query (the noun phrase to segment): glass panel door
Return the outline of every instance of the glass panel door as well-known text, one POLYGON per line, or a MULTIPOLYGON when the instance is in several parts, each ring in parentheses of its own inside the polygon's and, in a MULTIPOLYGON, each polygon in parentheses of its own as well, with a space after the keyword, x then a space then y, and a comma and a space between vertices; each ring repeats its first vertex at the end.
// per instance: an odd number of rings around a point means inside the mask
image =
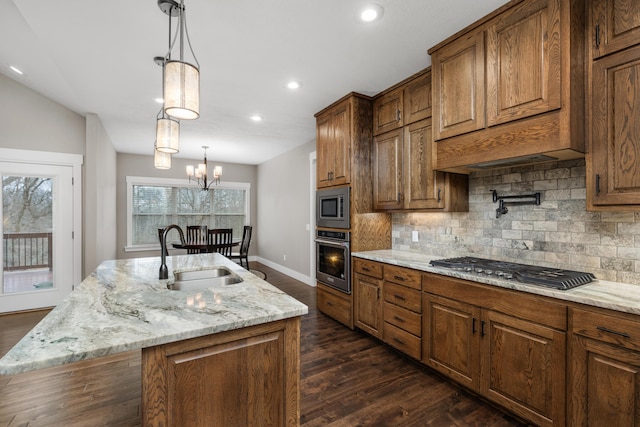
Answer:
POLYGON ((73 225, 72 204, 72 168, 65 166, 37 165, 28 165, 16 163, 0 162, 0 175, 2 179, 2 245, 0 249, 2 256, 2 271, 0 282, 0 312, 7 312, 55 306, 71 291, 73 284, 72 229, 73 225))

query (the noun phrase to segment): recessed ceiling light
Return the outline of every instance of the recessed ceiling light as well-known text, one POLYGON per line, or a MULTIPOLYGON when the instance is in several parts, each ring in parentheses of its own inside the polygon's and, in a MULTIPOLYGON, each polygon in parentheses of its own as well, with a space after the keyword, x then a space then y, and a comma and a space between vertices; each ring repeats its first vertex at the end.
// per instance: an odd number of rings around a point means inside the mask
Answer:
POLYGON ((22 71, 16 67, 12 65, 10 65, 10 69, 14 71, 16 73, 22 75, 24 75, 23 71, 22 71))
POLYGON ((302 83, 298 81, 292 81, 294 80, 287 82, 287 87, 290 89, 297 89, 301 87, 302 85, 302 83))
POLYGON ((163 102, 164 104, 164 99, 162 98, 155 98, 155 102, 158 103, 162 104, 163 102))
POLYGON ((263 120, 262 116, 258 115, 254 115, 250 117, 252 121, 259 122, 263 120))
POLYGON ((359 16, 361 21, 366 22, 370 22, 381 19, 384 11, 382 7, 376 4, 372 4, 367 6, 361 10, 359 16))

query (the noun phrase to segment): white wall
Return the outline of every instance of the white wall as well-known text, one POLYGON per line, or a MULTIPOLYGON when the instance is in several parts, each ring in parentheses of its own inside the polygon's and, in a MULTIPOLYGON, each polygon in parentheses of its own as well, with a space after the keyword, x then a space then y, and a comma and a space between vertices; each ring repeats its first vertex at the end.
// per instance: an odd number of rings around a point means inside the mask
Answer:
POLYGON ((258 170, 259 191, 258 196, 259 216, 255 232, 258 236, 258 249, 259 261, 306 283, 311 283, 310 245, 314 230, 307 230, 310 220, 310 206, 311 188, 316 188, 310 184, 310 169, 309 154, 315 150, 315 139, 286 153, 259 165, 258 170))
POLYGON ((79 154, 85 155, 85 118, 58 104, 5 76, 0 73, 0 147, 9 148, 79 154))
POLYGON ((116 152, 98 116, 94 114, 86 114, 86 147, 85 170, 92 173, 85 173, 84 198, 85 213, 84 234, 84 268, 85 274, 91 272, 103 261, 116 258, 116 241, 115 232, 117 224, 116 219, 116 152))

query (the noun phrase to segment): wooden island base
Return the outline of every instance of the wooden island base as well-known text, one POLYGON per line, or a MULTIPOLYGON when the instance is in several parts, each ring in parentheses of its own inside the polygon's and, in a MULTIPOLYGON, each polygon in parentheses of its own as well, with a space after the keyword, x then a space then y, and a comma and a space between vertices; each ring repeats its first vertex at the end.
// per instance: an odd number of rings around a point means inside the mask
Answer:
POLYGON ((299 426, 300 413, 299 396, 300 372, 300 318, 296 317, 259 325, 142 349, 142 408, 143 425, 163 427, 176 426, 230 427, 237 426, 299 426))

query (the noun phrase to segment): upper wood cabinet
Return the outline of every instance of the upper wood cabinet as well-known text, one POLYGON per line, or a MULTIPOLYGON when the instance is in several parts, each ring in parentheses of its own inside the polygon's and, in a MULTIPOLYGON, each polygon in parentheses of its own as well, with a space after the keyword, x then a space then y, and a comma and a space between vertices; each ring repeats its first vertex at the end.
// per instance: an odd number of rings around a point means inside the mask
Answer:
POLYGON ((484 32, 477 31, 459 38, 442 48, 432 53, 433 91, 433 111, 436 124, 433 137, 437 140, 485 128, 485 91, 484 32))
POLYGON ((433 171, 433 160, 434 149, 432 133, 431 119, 429 118, 393 131, 374 137, 373 161, 372 165, 373 169, 374 189, 373 187, 374 209, 381 210, 423 210, 468 211, 468 176, 433 171))
POLYGON ((433 168, 435 149, 433 141, 431 115, 431 70, 427 68, 377 96, 374 101, 374 118, 383 115, 380 111, 386 111, 391 98, 397 100, 394 105, 399 108, 400 99, 404 99, 404 120, 395 123, 391 130, 374 136, 372 163, 373 187, 373 204, 375 210, 429 210, 468 211, 468 177, 460 175, 451 175, 441 172, 435 172, 433 168))
POLYGON ((378 135, 394 129, 402 128, 403 124, 404 91, 402 87, 391 92, 385 94, 374 100, 373 131, 374 135, 378 135))
POLYGON ((591 210, 637 210, 640 203, 640 22, 640 3, 631 1, 614 1, 593 0, 592 4, 592 31, 594 25, 605 25, 606 30, 600 29, 601 44, 591 44, 591 55, 592 59, 590 70, 591 98, 589 102, 591 117, 589 139, 589 153, 587 157, 587 208, 591 210), (622 28, 628 28, 628 33, 622 33, 622 28), (607 40, 611 43, 603 45, 602 40, 607 40), (635 34, 635 37, 627 37, 626 34, 635 34))
POLYGON ((509 164, 521 160, 539 161, 548 159, 541 154, 549 156, 548 160, 584 157, 584 35, 585 7, 581 0, 514 0, 451 38, 429 50, 432 57, 434 132, 437 147, 436 170, 467 173, 485 165, 509 164))
POLYGON ((431 69, 427 68, 410 77, 377 95, 374 100, 373 108, 374 112, 373 119, 373 135, 379 135, 394 130, 423 119, 431 117, 432 113, 431 69))
POLYGON ((561 107, 560 97, 561 93, 560 16, 560 6, 558 0, 529 0, 521 6, 506 11, 486 29, 486 51, 487 125, 491 126, 554 110, 561 107))
POLYGON ((636 44, 640 44, 640 2, 633 0, 591 0, 591 20, 590 25, 587 29, 587 33, 591 48, 593 58, 598 58, 623 49, 636 44))
POLYGON ((316 114, 317 178, 317 188, 350 184, 358 171, 369 163, 371 134, 371 99, 363 95, 352 93, 316 114))

